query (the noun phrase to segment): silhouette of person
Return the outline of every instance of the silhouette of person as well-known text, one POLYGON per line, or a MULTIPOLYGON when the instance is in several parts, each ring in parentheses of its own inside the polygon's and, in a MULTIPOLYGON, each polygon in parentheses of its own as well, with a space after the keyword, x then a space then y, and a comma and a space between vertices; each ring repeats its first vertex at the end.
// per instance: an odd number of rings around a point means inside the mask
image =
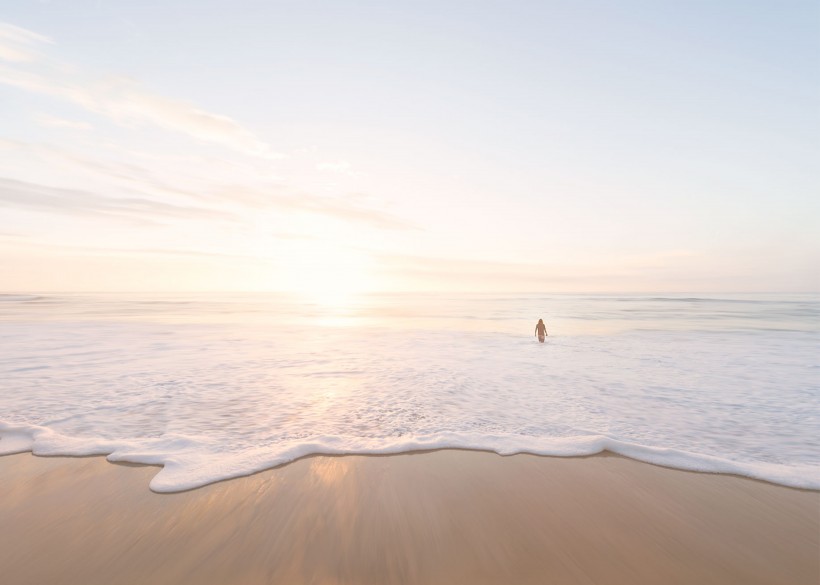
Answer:
POLYGON ((543 343, 547 334, 546 327, 543 321, 543 319, 539 319, 539 320, 535 327, 535 333, 538 337, 539 342, 543 343))

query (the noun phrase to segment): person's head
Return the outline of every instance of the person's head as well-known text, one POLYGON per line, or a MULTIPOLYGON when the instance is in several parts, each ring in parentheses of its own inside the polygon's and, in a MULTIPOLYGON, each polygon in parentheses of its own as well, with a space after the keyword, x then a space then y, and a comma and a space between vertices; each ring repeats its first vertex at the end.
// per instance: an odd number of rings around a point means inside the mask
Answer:
POLYGON ((538 323, 541 324, 543 323, 543 319, 539 318, 539 319, 538 323))

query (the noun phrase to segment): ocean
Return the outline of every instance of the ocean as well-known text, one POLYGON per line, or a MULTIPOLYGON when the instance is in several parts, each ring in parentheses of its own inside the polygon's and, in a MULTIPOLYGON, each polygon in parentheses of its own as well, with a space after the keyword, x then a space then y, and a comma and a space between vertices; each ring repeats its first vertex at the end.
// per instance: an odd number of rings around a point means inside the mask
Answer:
POLYGON ((805 294, 648 295, 644 294, 369 294, 338 304, 324 304, 282 294, 65 294, 0 294, 0 454, 31 451, 37 455, 106 455, 109 460, 163 465, 149 486, 157 492, 179 491, 277 466, 310 454, 380 454, 451 448, 580 457, 606 450, 646 462, 688 470, 738 474, 792 487, 820 489, 820 296, 805 294), (544 318, 550 337, 541 345, 533 335, 538 318, 544 318))

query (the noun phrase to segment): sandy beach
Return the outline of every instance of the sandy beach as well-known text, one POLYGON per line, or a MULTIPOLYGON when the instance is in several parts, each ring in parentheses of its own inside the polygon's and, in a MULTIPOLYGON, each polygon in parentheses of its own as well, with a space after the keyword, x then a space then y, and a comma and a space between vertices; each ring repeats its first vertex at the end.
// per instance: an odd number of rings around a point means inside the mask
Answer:
POLYGON ((280 468, 178 494, 155 494, 147 488, 156 467, 113 464, 102 458, 45 458, 24 454, 0 457, 0 572, 4 585, 43 584, 276 584, 499 583, 605 584, 672 583, 816 584, 820 575, 820 494, 732 476, 700 474, 658 467, 611 455, 577 458, 552 458, 524 455, 504 457, 484 452, 445 450, 395 456, 308 457, 280 468))

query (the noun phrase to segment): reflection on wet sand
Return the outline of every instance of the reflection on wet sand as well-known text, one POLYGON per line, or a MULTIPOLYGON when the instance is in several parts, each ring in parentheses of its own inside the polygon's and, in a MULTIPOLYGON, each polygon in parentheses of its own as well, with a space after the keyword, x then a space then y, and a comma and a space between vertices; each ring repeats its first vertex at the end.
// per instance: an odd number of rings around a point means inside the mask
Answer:
POLYGON ((769 583, 817 585, 820 494, 729 476, 697 474, 656 467, 613 456, 561 459, 521 455, 510 457, 471 451, 439 451, 401 456, 310 457, 270 471, 179 494, 161 495, 150 492, 146 485, 157 468, 113 465, 100 458, 39 458, 26 454, 0 458, 0 570, 4 585, 44 583, 73 585, 275 583, 279 584, 500 583, 769 583))

